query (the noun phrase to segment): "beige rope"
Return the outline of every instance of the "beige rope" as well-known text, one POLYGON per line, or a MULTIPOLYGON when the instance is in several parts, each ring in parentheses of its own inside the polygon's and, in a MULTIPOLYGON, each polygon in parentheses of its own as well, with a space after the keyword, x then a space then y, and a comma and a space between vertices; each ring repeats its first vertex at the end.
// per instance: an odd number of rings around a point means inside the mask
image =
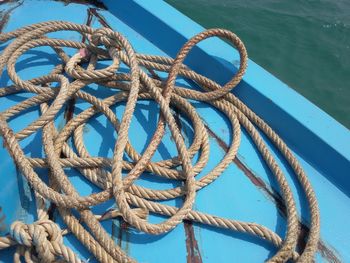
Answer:
POLYGON ((242 102, 230 92, 242 79, 247 66, 247 53, 243 43, 234 33, 223 29, 210 29, 196 35, 183 45, 175 59, 136 53, 125 37, 107 28, 94 29, 88 26, 59 21, 53 21, 31 25, 0 36, 0 43, 13 39, 0 56, 0 73, 6 68, 13 85, 0 89, 0 97, 22 92, 35 95, 3 111, 0 116, 0 131, 6 147, 20 171, 25 176, 35 193, 39 220, 30 225, 17 221, 12 224, 10 236, 0 237, 0 249, 12 246, 18 246, 13 260, 20 263, 21 257, 27 262, 62 260, 68 262, 80 262, 79 258, 63 242, 62 236, 71 232, 101 262, 135 262, 112 240, 99 221, 120 216, 132 227, 149 234, 161 234, 172 230, 185 219, 217 227, 249 234, 268 241, 278 248, 277 253, 267 262, 285 262, 291 259, 300 262, 312 262, 316 251, 320 232, 319 213, 316 197, 305 173, 297 160, 285 144, 271 128, 242 102), (287 230, 284 239, 262 225, 221 218, 192 210, 196 193, 218 178, 236 156, 240 144, 241 126, 247 131, 278 183, 287 211, 287 230), (225 38, 233 44, 240 54, 240 66, 234 77, 223 86, 193 71, 183 64, 187 55, 196 44, 203 40, 214 36, 225 38), (231 123, 233 139, 226 154, 214 168, 199 179, 195 178, 207 164, 210 152, 208 131, 189 99, 205 102, 223 113, 231 123), (260 135, 258 128, 273 143, 290 165, 306 196, 310 212, 310 229, 304 250, 296 253, 296 244, 299 237, 299 219, 292 191, 282 171, 260 135), (160 116, 156 130, 143 154, 138 153, 128 139, 130 123, 138 100, 154 100, 160 107, 160 116), (92 157, 85 146, 83 138, 84 125, 96 114, 104 114, 118 134, 112 158, 92 157), (29 80, 21 80, 15 69, 16 62, 21 55, 29 50, 41 46, 50 46, 63 62, 46 75, 29 80), (54 125, 54 119, 71 98, 85 100, 91 107, 72 117, 59 132, 54 125), (146 171, 162 178, 183 181, 183 186, 165 190, 158 190, 142 187, 135 184, 141 174, 146 171), (80 196, 64 171, 64 167, 76 168, 85 178, 100 188, 100 192, 85 196, 80 196), (41 129, 44 158, 28 158, 18 142, 41 129), (178 156, 157 162, 151 161, 164 135, 166 125, 170 131, 178 152, 178 156), (26 110, 39 106, 41 111, 40 117, 16 134, 7 123, 26 110), (186 146, 183 137, 172 113, 173 108, 189 119, 194 130, 194 138, 190 146, 186 146), (66 30, 78 32, 86 37, 89 43, 82 43, 70 40, 48 38, 45 34, 66 30), (115 92, 111 97, 100 99, 81 88, 92 83, 97 83, 115 92), (68 228, 62 231, 48 218, 48 203, 54 203, 68 228), (94 215, 90 208, 113 198, 119 209, 108 211, 103 215, 94 215), (204 91, 198 91, 176 86, 175 81, 178 75, 193 81, 204 91), (181 196, 185 197, 182 206, 178 208, 165 205, 156 201, 173 199, 181 196), (166 220, 155 225, 146 220, 148 212, 168 216, 166 220), (121 102, 126 103, 122 119, 118 119, 110 107, 121 102), (49 168, 49 184, 45 183, 34 170, 41 167, 49 168), (103 69, 95 69, 97 61, 111 59, 111 65, 103 69), (79 51, 70 58, 64 51, 63 47, 75 48, 79 51), (168 73, 167 78, 163 82, 153 70, 168 73), (123 73, 118 70, 122 62, 129 68, 129 73, 123 73), (66 142, 73 137, 74 149, 66 142), (132 161, 122 160, 125 153, 132 161), (58 83, 58 88, 50 87, 54 82, 58 83), (72 209, 78 211, 79 217, 72 213, 72 209), (129 172, 122 178, 122 170, 129 172), (197 154, 198 158, 193 165, 193 159, 197 154), (85 61, 89 66, 83 68, 85 61))

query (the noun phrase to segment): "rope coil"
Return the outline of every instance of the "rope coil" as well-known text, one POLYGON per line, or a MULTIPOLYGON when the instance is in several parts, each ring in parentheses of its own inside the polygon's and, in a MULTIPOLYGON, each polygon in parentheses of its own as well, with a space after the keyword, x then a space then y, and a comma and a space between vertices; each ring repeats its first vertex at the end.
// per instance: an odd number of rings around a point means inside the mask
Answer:
POLYGON ((185 43, 174 59, 136 53, 124 35, 107 28, 94 29, 88 26, 59 21, 52 21, 32 25, 0 35, 0 42, 11 41, 0 56, 0 74, 6 68, 13 85, 0 89, 0 96, 7 96, 18 93, 30 93, 35 95, 7 109, 0 114, 0 131, 5 145, 15 163, 35 192, 38 210, 38 221, 30 225, 14 222, 9 236, 0 238, 0 249, 15 245, 19 245, 14 258, 19 263, 22 256, 28 263, 37 260, 47 262, 58 260, 69 262, 80 262, 79 258, 68 248, 64 246, 58 226, 48 219, 46 201, 56 205, 68 229, 100 262, 135 262, 110 237, 98 221, 120 216, 130 225, 140 231, 151 234, 161 234, 172 230, 185 219, 256 236, 272 243, 279 251, 267 262, 285 262, 292 259, 298 262, 311 262, 317 249, 320 229, 318 205, 314 192, 302 168, 287 146, 269 126, 230 92, 242 79, 247 66, 248 55, 242 41, 232 32, 222 29, 210 29, 196 35, 185 43), (240 144, 241 126, 246 130, 278 183, 287 211, 287 230, 284 239, 262 225, 221 218, 193 210, 196 192, 215 181, 235 158, 240 144), (240 53, 240 66, 234 76, 223 86, 193 71, 182 63, 195 45, 206 39, 215 36, 227 38, 240 53), (208 131, 189 99, 205 102, 224 114, 231 123, 233 139, 224 158, 209 172, 199 179, 195 178, 207 164, 210 152, 208 131), (296 248, 299 232, 299 219, 293 195, 285 176, 258 132, 262 131, 281 153, 292 168, 305 194, 310 212, 310 228, 304 249, 298 255, 296 248), (159 104, 160 114, 156 129, 142 155, 135 150, 128 138, 128 133, 136 105, 139 100, 151 100, 159 104), (83 141, 83 129, 89 119, 98 114, 104 114, 118 134, 112 158, 91 157, 83 141), (21 80, 15 69, 16 62, 20 56, 29 50, 41 46, 50 46, 62 61, 49 74, 29 80, 21 80), (183 182, 183 186, 165 190, 156 190, 134 184, 145 171, 160 177, 183 182), (91 107, 73 116, 59 132, 54 124, 55 118, 71 99, 79 99, 89 103, 91 107), (80 196, 64 171, 65 167, 75 168, 87 179, 102 190, 87 196, 80 196), (38 130, 42 130, 42 144, 45 156, 41 158, 28 158, 18 143, 38 130), (178 152, 178 156, 156 162, 151 161, 164 135, 166 125, 170 131, 178 152), (16 134, 7 123, 26 110, 34 107, 39 107, 42 115, 16 134), (190 120, 194 133, 192 144, 188 148, 171 110, 175 109, 190 120), (58 31, 76 31, 88 39, 88 43, 46 37, 46 34, 58 31), (119 210, 100 216, 94 215, 90 208, 113 198, 119 210), (101 99, 86 91, 84 87, 94 82, 116 92, 112 96, 101 99), (176 86, 176 80, 179 75, 196 83, 203 91, 176 86), (156 201, 173 199, 182 196, 184 201, 180 208, 165 205, 156 201), (147 219, 148 212, 168 216, 166 220, 157 224, 150 223, 147 219), (118 119, 110 107, 125 101, 125 108, 122 118, 118 119), (36 172, 35 168, 48 168, 50 183, 45 183, 36 172), (111 64, 104 69, 95 69, 99 60, 111 60, 111 64), (78 52, 70 57, 64 52, 63 47, 76 48, 78 52), (155 72, 167 72, 167 78, 163 81, 155 72), (129 68, 128 74, 120 71, 121 62, 129 68), (80 219, 72 213, 72 209, 78 210, 80 219), (74 148, 66 141, 73 138, 74 148), (125 153, 132 161, 122 159, 125 153), (127 176, 122 176, 122 171, 128 171, 127 176), (52 87, 52 83, 58 83, 58 87, 52 87), (199 158, 192 164, 196 154, 199 158), (81 222, 89 229, 84 228, 81 222))

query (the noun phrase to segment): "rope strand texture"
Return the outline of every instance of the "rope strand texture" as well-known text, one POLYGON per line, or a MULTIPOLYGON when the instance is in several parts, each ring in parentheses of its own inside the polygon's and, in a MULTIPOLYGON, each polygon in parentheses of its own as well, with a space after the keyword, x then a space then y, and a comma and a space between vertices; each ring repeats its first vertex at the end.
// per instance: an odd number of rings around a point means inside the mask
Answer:
POLYGON ((0 43, 12 40, 0 56, 0 73, 6 68, 13 85, 0 89, 0 96, 7 96, 18 93, 30 93, 35 95, 3 111, 0 116, 0 131, 5 145, 17 166, 35 192, 38 210, 38 221, 29 225, 17 221, 12 224, 10 236, 0 237, 0 249, 18 245, 13 259, 19 263, 22 257, 26 262, 62 260, 68 262, 80 262, 79 258, 63 243, 62 235, 72 233, 101 262, 135 262, 112 239, 98 221, 120 216, 131 226, 146 233, 159 234, 170 231, 185 219, 217 227, 249 234, 268 241, 278 248, 277 253, 267 262, 285 262, 289 260, 300 262, 312 262, 316 251, 320 232, 319 212, 314 192, 302 168, 287 146, 269 126, 236 97, 230 91, 241 81, 246 69, 248 57, 243 43, 234 33, 223 29, 210 29, 196 35, 184 44, 175 59, 136 53, 126 38, 119 33, 107 28, 94 29, 88 26, 59 21, 51 21, 32 25, 0 35, 0 43), (287 230, 284 239, 262 225, 217 217, 192 210, 197 192, 218 178, 236 156, 240 144, 241 126, 246 130, 278 183, 287 211, 287 230), (235 75, 223 86, 193 71, 182 63, 193 47, 201 41, 214 36, 224 38, 233 44, 240 54, 240 65, 235 75), (213 169, 199 179, 195 178, 207 164, 210 151, 208 130, 189 100, 203 101, 222 112, 231 124, 233 138, 224 157, 213 169), (299 232, 299 219, 292 191, 282 171, 260 135, 260 131, 264 133, 290 165, 305 194, 310 212, 310 228, 304 249, 298 255, 296 248, 299 232), (138 100, 153 100, 159 105, 160 117, 155 131, 142 155, 135 150, 128 138, 131 120, 138 100), (112 158, 91 157, 83 141, 83 129, 89 119, 98 114, 104 114, 118 134, 112 158), (21 55, 29 50, 41 46, 50 46, 62 62, 47 75, 29 80, 21 80, 15 69, 16 62, 21 55), (160 177, 184 182, 183 186, 165 190, 150 189, 134 184, 145 171, 160 177), (79 99, 89 103, 91 107, 73 116, 59 132, 54 125, 55 118, 71 99, 79 99), (64 171, 65 167, 75 168, 88 180, 102 190, 87 196, 80 196, 64 171), (166 125, 170 131, 178 152, 178 156, 155 162, 151 161, 165 133, 166 125), (26 156, 19 142, 42 129, 43 158, 30 158, 26 156), (8 122, 28 109, 40 106, 41 116, 16 134, 9 126, 8 122), (187 147, 173 114, 173 108, 190 120, 194 133, 192 144, 187 147), (62 39, 48 38, 46 34, 59 31, 76 31, 88 38, 88 43, 62 39), (55 204, 69 230, 61 232, 48 217, 48 203, 55 204), (119 210, 100 216, 94 215, 90 208, 113 198, 119 210), (101 99, 82 89, 92 83, 96 83, 114 91, 112 96, 101 99), (176 86, 175 82, 178 76, 191 80, 201 87, 202 91, 176 86), (168 206, 156 201, 173 199, 182 196, 185 200, 180 208, 168 206), (147 219, 148 212, 169 217, 159 224, 150 223, 147 219), (118 119, 110 107, 125 101, 125 108, 122 118, 118 119), (35 168, 49 168, 49 184, 45 183, 37 173, 35 168), (95 69, 99 60, 110 60, 111 64, 103 69, 95 69), (63 51, 65 47, 76 48, 78 52, 70 57, 63 51), (155 71, 167 73, 167 78, 162 81, 155 71), (119 70, 122 63, 129 69, 127 74, 119 70), (66 142, 72 137, 74 148, 66 142), (122 159, 126 153, 132 161, 122 159), (78 211, 79 217, 72 213, 72 209, 78 211), (122 176, 122 171, 128 171, 127 176, 122 176), (199 156, 193 165, 193 157, 199 156), (54 89, 52 83, 58 83, 54 89))

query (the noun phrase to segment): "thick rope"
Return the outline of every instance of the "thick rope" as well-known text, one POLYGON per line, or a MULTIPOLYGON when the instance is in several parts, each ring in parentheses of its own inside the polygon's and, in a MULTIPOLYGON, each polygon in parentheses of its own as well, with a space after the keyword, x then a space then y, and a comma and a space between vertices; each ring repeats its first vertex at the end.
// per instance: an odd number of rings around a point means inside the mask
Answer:
POLYGON ((267 262, 284 262, 291 260, 298 262, 312 262, 316 251, 320 232, 319 212, 315 195, 306 175, 299 163, 287 146, 271 128, 242 102, 230 92, 241 81, 246 69, 248 57, 243 43, 234 33, 223 29, 210 29, 196 35, 184 44, 175 59, 136 53, 125 37, 107 28, 94 29, 88 26, 59 21, 54 21, 31 25, 0 36, 0 42, 11 41, 0 56, 0 73, 6 68, 13 85, 0 89, 0 97, 18 93, 30 93, 35 95, 3 111, 0 116, 0 131, 5 145, 16 165, 34 190, 37 204, 38 220, 31 225, 17 221, 12 224, 10 235, 0 238, 0 249, 17 245, 14 261, 19 262, 23 259, 27 262, 62 260, 68 262, 81 262, 72 250, 64 245, 62 236, 71 232, 100 262, 135 262, 111 238, 99 222, 120 216, 132 227, 150 234, 161 234, 172 230, 185 219, 204 224, 248 234, 266 240, 279 249, 267 262), (240 144, 241 126, 246 130, 275 178, 285 204, 287 213, 287 230, 283 238, 262 225, 221 218, 193 210, 196 192, 215 181, 235 158, 240 144), (182 63, 193 47, 203 40, 214 36, 227 39, 240 53, 240 65, 233 78, 223 86, 193 71, 182 63), (210 151, 208 130, 189 100, 195 100, 205 102, 223 113, 231 124, 233 138, 224 157, 213 169, 199 179, 195 178, 207 164, 210 151), (284 174, 259 133, 261 132, 271 141, 290 165, 305 194, 310 212, 310 229, 303 251, 296 252, 296 246, 299 235, 299 219, 293 194, 284 174), (142 155, 138 153, 127 138, 130 125, 138 100, 153 100, 159 105, 160 112, 157 127, 142 155), (85 146, 83 138, 84 125, 97 114, 104 114, 118 134, 112 158, 92 157, 85 146), (14 69, 18 58, 27 51, 40 46, 50 46, 62 61, 47 75, 29 80, 22 80, 14 69), (89 103, 91 107, 73 116, 59 132, 54 125, 55 118, 71 99, 79 99, 89 103), (83 176, 102 190, 87 196, 80 196, 64 171, 65 167, 75 168, 83 176), (182 186, 164 190, 147 188, 134 184, 145 171, 159 177, 183 182, 182 186), (155 162, 151 160, 165 133, 166 125, 170 131, 178 152, 178 156, 155 162), (42 131, 43 158, 31 158, 26 156, 19 142, 40 130, 42 131), (10 120, 35 107, 39 107, 42 115, 16 134, 8 124, 10 120), (192 144, 187 148, 173 113, 174 109, 190 120, 194 133, 192 144), (46 37, 48 33, 67 30, 79 32, 88 39, 88 43, 46 37), (115 91, 112 96, 101 99, 82 89, 91 83, 95 83, 115 91), (103 215, 94 215, 91 208, 114 197, 118 209, 108 211, 103 215), (67 226, 67 230, 62 230, 47 216, 50 203, 55 205, 67 226), (175 82, 178 76, 191 80, 204 90, 202 91, 176 86, 175 82), (181 207, 171 207, 156 201, 173 199, 182 196, 184 201, 181 207), (147 219, 148 212, 169 217, 159 224, 150 223, 147 219), (125 108, 122 118, 118 119, 110 107, 125 101, 125 108), (36 168, 49 168, 49 184, 45 183, 36 172, 36 168), (103 69, 94 68, 99 60, 111 60, 111 65, 103 69), (64 47, 76 48, 78 52, 70 58, 64 51, 64 47), (122 62, 129 70, 127 74, 119 70, 122 62), (164 81, 154 71, 168 73, 164 81), (126 153, 132 161, 127 161, 123 158, 126 153), (72 137, 74 146, 67 144, 72 137), (122 171, 129 172, 122 177, 122 171))

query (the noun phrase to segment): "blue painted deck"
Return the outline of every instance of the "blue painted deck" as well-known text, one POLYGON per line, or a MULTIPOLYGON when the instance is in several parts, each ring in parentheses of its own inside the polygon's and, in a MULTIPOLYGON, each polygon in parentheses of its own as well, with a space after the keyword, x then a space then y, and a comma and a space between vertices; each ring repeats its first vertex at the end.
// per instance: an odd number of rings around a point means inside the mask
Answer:
MULTIPOLYGON (((350 132, 318 108, 250 60, 248 70, 243 80, 234 92, 239 97, 274 128, 293 150, 307 173, 318 197, 321 214, 321 243, 316 262, 350 262, 350 225, 346 223, 350 217, 350 181, 348 177, 350 169, 350 132)), ((92 15, 92 26, 99 27, 106 21, 114 30, 122 32, 129 40, 137 52, 173 56, 188 38, 204 29, 165 3, 157 0, 115 1, 109 0, 103 1, 108 10, 96 9, 92 5, 71 3, 67 5, 58 1, 29 0, 24 2, 13 2, 0 5, 0 18, 9 18, 2 31, 7 32, 29 24, 51 20, 63 20, 85 24, 90 10, 95 10, 98 16, 92 15)), ((195 224, 182 224, 167 234, 159 236, 141 234, 131 228, 126 228, 118 219, 103 222, 107 230, 129 255, 141 262, 185 262, 192 249, 205 262, 263 262, 275 249, 260 240, 236 233, 195 224), (191 236, 195 236, 196 244, 187 241, 191 236)), ((263 224, 283 236, 285 229, 284 213, 275 206, 280 201, 276 185, 266 167, 263 163, 247 135, 244 131, 238 157, 219 179, 198 193, 194 209, 219 216, 263 224)), ((2 188, 0 195, 0 234, 5 235, 12 221, 18 219, 30 222, 36 218, 30 189, 18 173, 6 150, 0 146, 0 184, 2 188)), ((193 69, 222 83, 230 77, 239 58, 237 52, 221 40, 211 39, 202 43, 194 50, 186 61, 193 69)), ((111 157, 115 136, 105 117, 100 116, 92 119, 86 127, 84 137, 87 147, 92 155, 111 157)), ((146 144, 144 140, 156 127, 158 109, 156 105, 148 101, 139 102, 132 124, 130 139, 137 150, 142 151, 146 144)), ((37 48, 22 56, 16 65, 21 77, 27 79, 50 71, 57 62, 55 54, 48 48, 37 48)), ((197 110, 213 132, 227 144, 230 140, 230 125, 222 115, 207 105, 195 103, 197 110)), ((29 157, 40 157, 42 153, 35 142, 40 139, 40 134, 34 134, 20 143, 29 157)), ((176 149, 167 132, 154 159, 167 158, 176 154, 176 149)), ((225 153, 217 142, 217 138, 210 137, 211 152, 210 161, 203 173, 216 165, 225 153)), ((17 131, 38 117, 38 108, 10 121, 10 126, 17 131)), ((97 190, 72 171, 66 169, 81 194, 88 194, 97 190)), ((0 112, 24 99, 25 95, 15 95, 0 99, 0 112)), ((71 235, 64 240, 86 260, 90 258, 89 254, 71 235)), ((137 183, 159 189, 173 187, 173 183, 161 183, 144 178, 137 183)), ((298 208, 301 212, 305 231, 308 225, 304 199, 296 194, 298 208)), ((180 117, 188 144, 192 138, 192 132, 184 118, 180 117)), ((12 250, 0 251, 0 262, 9 262, 12 250)), ((104 88, 93 85, 89 87, 102 97, 109 94, 104 88)), ((75 114, 89 107, 87 103, 77 100, 75 114)), ((67 32, 58 37, 80 40, 79 34, 67 32)), ((290 182, 293 182, 288 166, 278 158, 280 163, 290 182)), ((114 203, 110 202, 94 209, 101 214, 114 203)), ((10 84, 5 72, 0 80, 1 87, 10 84)), ((65 122, 62 113, 56 121, 57 128, 65 122)), ((120 115, 123 108, 122 104, 113 108, 120 115)), ((155 222, 163 219, 152 215, 150 221, 155 222)), ((191 86, 191 84, 179 79, 179 84, 191 86)), ((297 194, 298 188, 292 183, 293 191, 297 194)), ((182 201, 175 200, 168 203, 174 204, 182 201)), ((279 157, 274 148, 269 144, 273 152, 279 157)), ((55 219, 60 222, 58 214, 55 219)))

